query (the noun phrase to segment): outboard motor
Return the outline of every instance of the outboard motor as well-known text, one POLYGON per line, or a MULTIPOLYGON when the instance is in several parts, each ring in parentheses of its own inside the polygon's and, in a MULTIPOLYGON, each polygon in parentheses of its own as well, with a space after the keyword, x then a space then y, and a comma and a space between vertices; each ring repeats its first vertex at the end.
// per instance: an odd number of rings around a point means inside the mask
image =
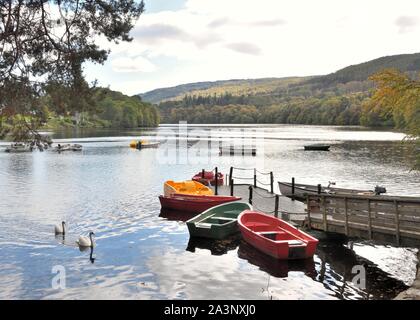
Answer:
POLYGON ((379 195, 387 192, 385 187, 382 187, 377 185, 375 188, 375 190, 374 190, 376 195, 379 195))
POLYGON ((329 181, 327 188, 330 188, 331 185, 336 185, 336 182, 332 181, 329 181))

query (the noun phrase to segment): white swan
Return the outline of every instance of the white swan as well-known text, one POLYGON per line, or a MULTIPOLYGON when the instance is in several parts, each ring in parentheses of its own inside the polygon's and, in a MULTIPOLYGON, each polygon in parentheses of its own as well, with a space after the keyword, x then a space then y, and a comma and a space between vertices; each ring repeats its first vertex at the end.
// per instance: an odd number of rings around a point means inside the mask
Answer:
POLYGON ((56 235, 60 234, 63 234, 63 236, 66 232, 66 224, 63 220, 61 224, 62 225, 55 225, 55 233, 56 235))
POLYGON ((92 236, 96 235, 92 232, 91 233, 90 231, 89 236, 80 236, 78 241, 75 242, 80 246, 78 247, 89 247, 93 248, 95 245, 94 241, 92 237, 92 236))

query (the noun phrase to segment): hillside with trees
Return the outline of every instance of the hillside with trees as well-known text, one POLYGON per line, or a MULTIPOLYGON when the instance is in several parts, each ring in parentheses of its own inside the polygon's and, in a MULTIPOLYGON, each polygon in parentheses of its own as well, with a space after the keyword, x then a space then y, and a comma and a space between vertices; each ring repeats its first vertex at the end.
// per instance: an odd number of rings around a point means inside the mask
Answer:
POLYGON ((54 111, 49 111, 57 109, 51 107, 48 103, 51 99, 46 99, 47 103, 44 107, 49 115, 44 128, 58 128, 79 126, 77 127, 117 128, 153 127, 159 125, 160 119, 159 112, 155 106, 149 103, 143 102, 140 97, 135 96, 131 97, 118 92, 103 88, 97 88, 93 98, 95 102, 95 108, 87 111, 83 111, 76 113, 58 114, 54 111))
POLYGON ((188 91, 178 91, 179 87, 175 87, 170 99, 170 88, 154 90, 141 96, 146 100, 152 96, 155 101, 164 92, 165 99, 162 99, 158 105, 163 123, 175 123, 181 120, 185 120, 191 123, 275 123, 298 124, 344 125, 395 126, 394 118, 385 118, 374 111, 366 112, 364 105, 369 101, 375 86, 374 81, 368 77, 390 66, 405 73, 409 77, 415 79, 420 69, 420 53, 385 57, 345 68, 329 75, 312 77, 270 78, 247 80, 220 81, 212 83, 206 83, 205 87, 196 88, 195 84, 183 85, 183 90, 192 89, 188 91))

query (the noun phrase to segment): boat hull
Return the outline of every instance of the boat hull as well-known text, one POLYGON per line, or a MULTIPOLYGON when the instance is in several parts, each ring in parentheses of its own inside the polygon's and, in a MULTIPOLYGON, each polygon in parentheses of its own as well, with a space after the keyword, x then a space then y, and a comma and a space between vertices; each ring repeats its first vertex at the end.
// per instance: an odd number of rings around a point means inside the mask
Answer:
POLYGON ((247 210, 252 210, 252 206, 246 203, 234 202, 224 204, 213 207, 207 210, 201 214, 187 221, 187 226, 189 230, 190 236, 217 239, 224 239, 235 233, 239 232, 237 221, 237 218, 242 211, 247 210))
POLYGON ((305 147, 304 145, 304 150, 309 151, 329 151, 330 147, 329 145, 306 145, 305 147))
POLYGON ((206 210, 210 208, 224 203, 241 200, 241 198, 237 197, 213 196, 200 196, 177 194, 169 196, 159 196, 160 203, 163 209, 169 209, 186 212, 193 213, 201 213, 206 210))
POLYGON ((130 148, 141 150, 141 149, 154 148, 158 148, 160 144, 160 142, 152 142, 136 141, 132 141, 129 146, 130 146, 130 148))
POLYGON ((5 151, 7 153, 22 153, 31 152, 33 151, 29 148, 22 149, 18 148, 6 148, 5 151))
POLYGON ((248 243, 257 249, 274 258, 282 260, 303 259, 309 258, 313 256, 316 250, 318 240, 296 228, 282 220, 256 211, 245 211, 238 217, 238 223, 243 239, 248 243))
MULTIPOLYGON (((206 186, 214 186, 216 185, 216 181, 215 174, 211 171, 209 172, 205 172, 204 175, 200 172, 193 176, 192 180, 200 183, 206 186)), ((218 173, 217 181, 217 185, 219 185, 219 186, 224 184, 224 176, 222 173, 218 173)))
POLYGON ((82 146, 83 145, 77 144, 69 145, 71 144, 67 144, 65 145, 61 145, 59 148, 58 146, 53 149, 53 151, 61 153, 62 152, 70 151, 79 152, 77 151, 82 151, 82 146))
POLYGON ((138 149, 158 148, 160 144, 159 142, 158 142, 156 143, 149 143, 141 144, 140 148, 139 146, 138 149))
MULTIPOLYGON (((289 197, 293 197, 297 200, 306 201, 307 195, 314 195, 318 194, 318 186, 314 185, 295 184, 294 189, 294 194, 292 188, 292 184, 287 182, 278 182, 280 193, 285 196, 289 197)), ((322 187, 321 185, 321 194, 326 194, 324 195, 330 194, 367 195, 374 195, 375 193, 374 191, 370 190, 346 189, 344 188, 322 187)))

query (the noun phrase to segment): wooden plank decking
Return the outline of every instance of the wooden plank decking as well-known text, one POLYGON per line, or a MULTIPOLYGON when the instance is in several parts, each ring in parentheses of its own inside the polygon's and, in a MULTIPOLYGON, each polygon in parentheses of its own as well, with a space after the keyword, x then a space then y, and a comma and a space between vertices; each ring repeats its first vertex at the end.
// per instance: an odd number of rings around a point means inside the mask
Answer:
MULTIPOLYGON (((294 201, 287 197, 279 195, 279 217, 288 220, 292 215, 297 220, 303 221, 306 216, 306 207, 302 202, 294 201)), ((271 215, 275 215, 275 193, 271 193, 265 189, 257 187, 258 188, 253 188, 252 204, 255 209, 271 215)), ((242 198, 241 202, 249 202, 249 189, 250 185, 244 184, 235 184, 233 189, 234 195, 242 198)), ((218 193, 221 195, 230 195, 231 190, 230 186, 223 185, 218 187, 218 193)))
POLYGON ((383 241, 393 244, 420 247, 420 198, 408 197, 380 196, 357 196, 329 195, 309 195, 307 198, 307 211, 306 223, 309 228, 330 232, 340 233, 350 236, 383 241))

